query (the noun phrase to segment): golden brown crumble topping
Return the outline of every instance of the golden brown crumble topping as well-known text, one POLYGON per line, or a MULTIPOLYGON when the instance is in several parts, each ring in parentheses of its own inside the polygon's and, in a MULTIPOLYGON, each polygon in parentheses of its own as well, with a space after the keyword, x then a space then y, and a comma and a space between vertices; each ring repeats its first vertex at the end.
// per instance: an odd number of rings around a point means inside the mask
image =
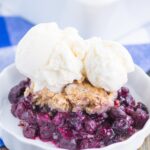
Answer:
POLYGON ((88 81, 84 80, 83 82, 75 82, 71 84, 66 85, 61 93, 56 93, 52 92, 46 88, 45 88, 40 91, 34 93, 33 90, 33 84, 31 84, 31 87, 26 89, 25 94, 26 97, 29 93, 32 93, 33 97, 33 102, 34 104, 42 106, 47 105, 52 109, 56 109, 62 111, 71 111, 84 110, 88 113, 96 113, 96 112, 100 113, 107 110, 109 107, 113 106, 113 100, 115 97, 115 93, 112 93, 108 92, 101 88, 97 88, 91 85, 88 81))

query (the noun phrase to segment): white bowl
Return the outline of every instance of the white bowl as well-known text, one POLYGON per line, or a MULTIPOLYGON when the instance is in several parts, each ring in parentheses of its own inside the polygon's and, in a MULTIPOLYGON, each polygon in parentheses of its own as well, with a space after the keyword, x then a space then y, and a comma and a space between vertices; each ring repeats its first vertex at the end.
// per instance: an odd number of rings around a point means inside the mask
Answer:
MULTIPOLYGON (((18 126, 19 120, 12 116, 10 112, 10 104, 7 97, 10 89, 12 87, 25 77, 18 72, 15 67, 15 65, 12 65, 8 67, 0 74, 0 134, 9 150, 59 150, 59 148, 57 148, 52 144, 50 142, 46 143, 39 140, 31 140, 24 137, 22 133, 22 129, 18 126)), ((129 81, 127 85, 130 88, 131 92, 138 101, 142 100, 141 101, 146 104, 150 111, 150 79, 140 68, 136 66, 136 68, 134 72, 129 75, 129 81)), ((136 133, 131 137, 127 140, 119 143, 113 144, 104 148, 99 149, 102 150, 137 150, 142 144, 144 140, 150 133, 150 119, 149 119, 143 129, 136 133)))

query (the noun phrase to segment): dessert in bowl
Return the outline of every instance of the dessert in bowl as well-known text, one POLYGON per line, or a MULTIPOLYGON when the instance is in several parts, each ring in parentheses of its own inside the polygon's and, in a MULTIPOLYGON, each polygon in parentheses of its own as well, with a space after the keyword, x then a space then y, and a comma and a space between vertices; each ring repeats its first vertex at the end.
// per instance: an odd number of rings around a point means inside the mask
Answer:
POLYGON ((98 38, 92 38, 84 41, 78 34, 76 30, 72 28, 67 28, 63 30, 59 29, 56 24, 41 24, 32 28, 19 43, 16 55, 16 67, 26 78, 10 89, 8 97, 11 104, 11 111, 14 117, 18 118, 20 120, 18 128, 22 128, 23 134, 26 138, 43 141, 44 142, 50 142, 60 148, 75 150, 77 149, 100 148, 106 147, 115 143, 121 142, 126 140, 138 133, 145 125, 149 118, 148 108, 141 102, 136 102, 129 89, 124 86, 127 81, 128 74, 134 70, 134 64, 131 57, 125 48, 116 42, 104 41, 98 38))

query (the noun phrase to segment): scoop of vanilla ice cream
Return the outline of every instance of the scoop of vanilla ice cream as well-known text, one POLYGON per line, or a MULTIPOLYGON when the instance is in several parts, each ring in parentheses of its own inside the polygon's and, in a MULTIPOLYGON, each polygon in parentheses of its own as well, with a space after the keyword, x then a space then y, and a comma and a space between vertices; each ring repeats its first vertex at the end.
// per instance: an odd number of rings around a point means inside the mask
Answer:
POLYGON ((78 45, 83 45, 83 40, 74 29, 70 28, 63 30, 59 29, 55 23, 42 23, 30 29, 27 33, 22 39, 18 45, 16 53, 16 66, 19 71, 23 74, 31 79, 34 83, 34 90, 36 91, 40 90, 45 87, 49 88, 52 92, 60 92, 65 85, 74 81, 72 80, 81 80, 82 76, 81 72, 83 67, 81 59, 83 54, 74 51, 80 51, 78 45))
POLYGON ((82 40, 84 39, 80 37, 77 30, 75 28, 69 27, 65 29, 64 28, 63 35, 63 39, 69 46, 73 52, 75 56, 76 56, 80 59, 83 60, 85 56, 85 55, 87 52, 87 48, 84 40, 82 40))
POLYGON ((85 71, 86 71, 86 75, 88 79, 93 85, 97 87, 101 87, 108 91, 115 91, 117 90, 127 82, 127 74, 132 71, 134 70, 134 64, 130 55, 126 49, 121 45, 116 42, 108 41, 102 41, 101 39, 97 38, 94 38, 87 40, 88 50, 88 52, 84 61, 85 71))

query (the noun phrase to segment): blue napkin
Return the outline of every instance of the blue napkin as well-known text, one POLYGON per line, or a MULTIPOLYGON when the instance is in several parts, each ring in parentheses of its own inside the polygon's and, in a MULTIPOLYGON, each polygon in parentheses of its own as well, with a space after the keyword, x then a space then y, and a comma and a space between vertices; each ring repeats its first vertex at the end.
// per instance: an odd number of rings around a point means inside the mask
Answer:
MULTIPOLYGON (((22 18, 17 16, 8 17, 2 16, 0 16, 0 70, 1 70, 5 67, 13 62, 14 62, 14 51, 12 47, 11 49, 11 46, 15 46, 18 42, 23 36, 33 25, 33 24, 22 18)), ((126 45, 126 47, 132 56, 135 63, 137 64, 146 72, 150 71, 150 44, 141 44, 139 45, 126 45)), ((0 138, 0 148, 4 146, 4 144, 2 140, 0 138)))
MULTIPOLYGON (((14 50, 9 46, 15 46, 18 42, 24 35, 33 25, 33 24, 27 21, 20 17, 16 16, 10 16, 4 17, 6 16, 0 16, 0 70, 1 70, 5 67, 10 64, 14 61, 14 50)), ((4 144, 1 138, 0 139, 0 148, 4 147, 4 144)))
POLYGON ((4 16, 0 16, 0 47, 6 47, 16 45, 18 42, 24 35, 33 25, 33 24, 20 17, 16 16, 17 17, 12 16, 14 17, 9 16, 5 17, 4 16))
POLYGON ((0 148, 4 147, 4 144, 1 138, 0 140, 0 148))
POLYGON ((9 38, 9 36, 6 25, 5 20, 3 17, 0 17, 0 47, 4 47, 7 46, 11 44, 9 38))
POLYGON ((145 72, 149 72, 150 70, 150 44, 139 44, 134 45, 126 45, 125 47, 127 48, 131 55, 133 59, 135 64, 139 65, 145 72))

